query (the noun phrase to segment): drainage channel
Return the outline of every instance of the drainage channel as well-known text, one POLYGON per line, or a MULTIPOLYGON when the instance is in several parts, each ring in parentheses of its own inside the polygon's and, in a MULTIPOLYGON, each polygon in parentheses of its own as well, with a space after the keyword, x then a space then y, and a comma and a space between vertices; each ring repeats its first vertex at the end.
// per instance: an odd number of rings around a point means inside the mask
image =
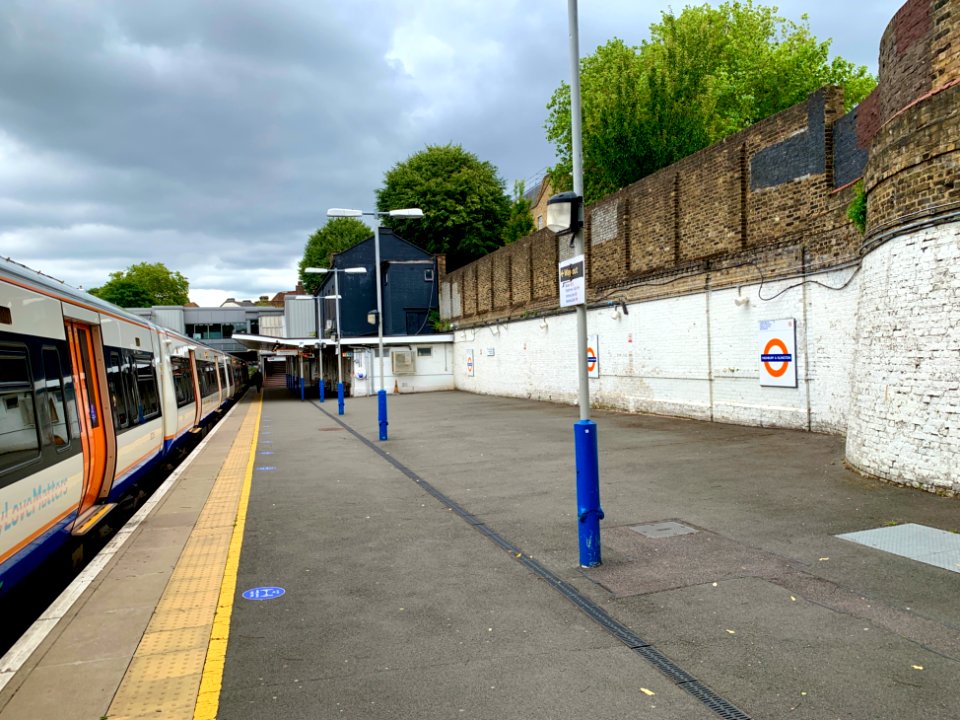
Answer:
POLYGON ((310 401, 314 406, 341 426, 383 459, 474 528, 542 579, 606 631, 719 716, 727 720, 752 720, 751 716, 717 694, 664 655, 651 644, 645 641, 560 577, 505 538, 463 507, 335 415, 331 414, 316 401, 310 401))

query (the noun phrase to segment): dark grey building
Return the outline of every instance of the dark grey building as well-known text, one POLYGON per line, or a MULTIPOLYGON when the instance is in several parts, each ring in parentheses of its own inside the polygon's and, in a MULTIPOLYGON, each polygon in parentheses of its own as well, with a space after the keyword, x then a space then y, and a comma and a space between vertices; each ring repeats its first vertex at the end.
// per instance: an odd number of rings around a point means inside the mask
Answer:
MULTIPOLYGON (((409 336, 435 333, 430 320, 430 310, 438 310, 438 258, 404 240, 388 228, 380 228, 380 248, 384 321, 384 335, 409 336)), ((367 269, 365 274, 339 273, 341 337, 360 337, 378 334, 376 325, 368 323, 367 314, 377 308, 375 252, 374 236, 345 251, 334 256, 333 266, 338 269, 361 267, 367 269)), ((335 300, 323 300, 323 335, 329 338, 336 328, 335 300)), ((321 296, 334 296, 335 276, 329 273, 319 291, 321 296)))

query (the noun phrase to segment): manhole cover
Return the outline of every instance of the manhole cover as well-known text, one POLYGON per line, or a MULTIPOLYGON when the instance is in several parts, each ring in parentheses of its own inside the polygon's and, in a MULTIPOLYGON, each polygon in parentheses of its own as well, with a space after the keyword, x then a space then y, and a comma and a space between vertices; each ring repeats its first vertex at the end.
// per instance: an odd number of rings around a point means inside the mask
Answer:
POLYGON ((695 529, 679 523, 667 521, 668 522, 651 523, 632 526, 629 529, 646 537, 654 539, 697 533, 695 529))

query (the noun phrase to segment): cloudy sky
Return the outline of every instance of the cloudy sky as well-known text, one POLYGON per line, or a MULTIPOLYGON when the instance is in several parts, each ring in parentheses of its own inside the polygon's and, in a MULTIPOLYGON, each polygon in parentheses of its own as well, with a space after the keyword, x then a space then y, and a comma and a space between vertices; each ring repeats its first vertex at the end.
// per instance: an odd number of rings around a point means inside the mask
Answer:
MULTIPOLYGON (((566 0, 555 0, 0 0, 0 254, 86 289, 102 284, 110 273, 141 261, 162 262, 189 278, 193 301, 215 306, 228 297, 251 298, 293 288, 306 237, 322 224, 328 207, 374 208, 374 193, 389 168, 427 145, 456 143, 495 165, 506 183, 538 177, 555 158, 543 132, 547 101, 569 72, 566 0)), ((879 39, 902 1, 785 0, 778 3, 782 15, 797 20, 805 11, 816 36, 833 39, 833 52, 876 71, 879 39)), ((639 45, 668 3, 633 0, 579 0, 581 55, 614 37, 639 45)))

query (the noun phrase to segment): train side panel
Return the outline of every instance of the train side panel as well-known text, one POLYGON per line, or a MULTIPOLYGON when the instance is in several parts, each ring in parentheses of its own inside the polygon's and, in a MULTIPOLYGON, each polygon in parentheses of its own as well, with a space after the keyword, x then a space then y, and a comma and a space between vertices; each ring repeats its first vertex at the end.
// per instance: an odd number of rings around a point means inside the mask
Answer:
POLYGON ((84 469, 78 421, 78 411, 60 303, 57 299, 32 291, 13 279, 0 281, 0 591, 14 584, 60 545, 66 534, 65 528, 76 518, 83 491, 84 469))

